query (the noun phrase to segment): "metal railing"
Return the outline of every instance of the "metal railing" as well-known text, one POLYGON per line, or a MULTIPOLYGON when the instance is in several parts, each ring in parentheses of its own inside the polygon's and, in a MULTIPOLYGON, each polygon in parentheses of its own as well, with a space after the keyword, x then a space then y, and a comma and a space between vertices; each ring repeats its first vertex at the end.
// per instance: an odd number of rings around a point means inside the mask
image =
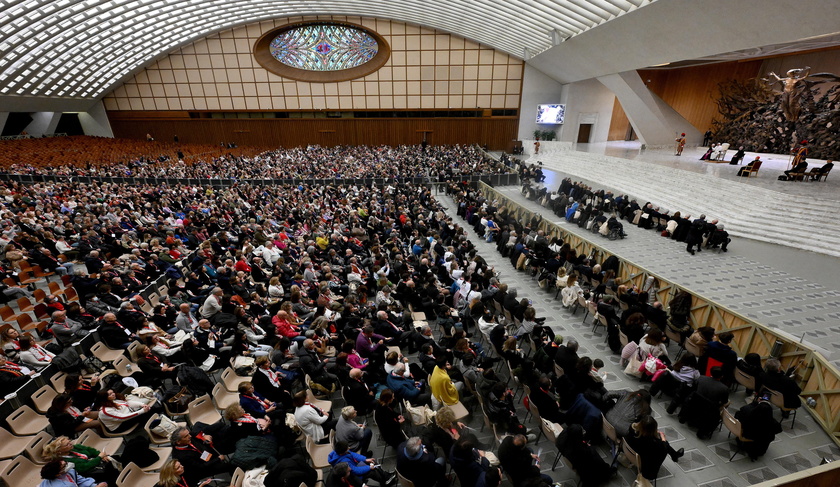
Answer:
MULTIPOLYGON (((616 278, 618 284, 635 285, 642 289, 649 276, 657 279, 656 298, 666 310, 670 299, 679 292, 685 290, 693 296, 689 323, 695 328, 709 326, 720 332, 728 331, 736 335, 731 346, 742 357, 749 353, 756 353, 764 359, 774 356, 780 360, 784 368, 800 365, 795 378, 802 389, 801 397, 814 399, 813 408, 804 401, 802 407, 807 409, 836 444, 840 445, 840 372, 822 354, 788 334, 768 327, 731 310, 719 303, 672 281, 543 218, 538 227, 545 232, 547 238, 558 237, 575 249, 578 255, 589 255, 594 252, 596 260, 600 262, 613 254, 620 260, 620 266, 616 278)), ((497 200, 499 209, 506 208, 517 221, 528 221, 540 215, 517 203, 488 185, 479 184, 479 189, 488 200, 497 200)))

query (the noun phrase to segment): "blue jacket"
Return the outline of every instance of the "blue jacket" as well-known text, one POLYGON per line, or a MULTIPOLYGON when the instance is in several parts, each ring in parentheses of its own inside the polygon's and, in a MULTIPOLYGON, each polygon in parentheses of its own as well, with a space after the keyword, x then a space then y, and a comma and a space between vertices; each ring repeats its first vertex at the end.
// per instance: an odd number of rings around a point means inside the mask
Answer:
POLYGON ((328 456, 328 463, 333 466, 339 463, 344 462, 348 463, 353 474, 360 477, 366 476, 370 473, 371 469, 369 464, 365 463, 366 457, 360 454, 350 451, 349 451, 340 456, 336 451, 331 451, 328 456))
POLYGON ((388 388, 392 390, 396 398, 401 399, 407 399, 410 401, 415 399, 420 393, 412 379, 407 379, 403 377, 398 377, 392 373, 387 376, 386 383, 388 388))
MULTIPOLYGON (((240 394, 239 402, 245 412, 256 418, 264 418, 266 414, 266 410, 260 402, 240 394)), ((258 393, 254 392, 254 396, 261 400, 266 400, 263 396, 258 393)))

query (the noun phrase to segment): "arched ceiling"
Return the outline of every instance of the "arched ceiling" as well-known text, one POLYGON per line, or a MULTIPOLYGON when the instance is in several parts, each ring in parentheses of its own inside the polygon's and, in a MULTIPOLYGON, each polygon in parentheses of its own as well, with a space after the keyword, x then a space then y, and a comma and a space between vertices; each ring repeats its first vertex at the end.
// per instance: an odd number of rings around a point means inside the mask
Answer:
POLYGON ((307 15, 345 15, 394 19, 450 32, 519 57, 526 57, 657 0, 253 0, 2 0, 0 14, 0 96, 96 99, 108 92, 126 76, 174 48, 223 29, 271 18, 307 15))

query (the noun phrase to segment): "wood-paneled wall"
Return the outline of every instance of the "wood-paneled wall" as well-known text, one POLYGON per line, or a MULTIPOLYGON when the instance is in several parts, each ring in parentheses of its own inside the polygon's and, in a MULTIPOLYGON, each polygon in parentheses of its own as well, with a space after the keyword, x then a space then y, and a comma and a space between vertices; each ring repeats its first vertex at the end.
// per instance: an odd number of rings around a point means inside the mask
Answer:
MULTIPOLYGON (((753 60, 751 61, 720 63, 686 68, 639 70, 639 74, 649 89, 674 109, 702 133, 711 128, 711 123, 717 112, 715 101, 718 95, 717 87, 720 83, 734 79, 744 80, 758 76, 763 60, 753 60)), ((608 140, 624 140, 629 121, 616 100, 608 140)))
POLYGON ((248 145, 290 147, 312 144, 328 146, 343 145, 383 145, 417 144, 421 142, 425 132, 427 142, 434 145, 475 144, 487 145, 490 150, 507 150, 511 140, 517 137, 518 117, 478 118, 367 119, 193 119, 175 118, 169 119, 140 117, 136 112, 131 118, 109 113, 110 123, 116 137, 145 139, 147 133, 159 140, 170 140, 176 135, 184 143, 207 143, 234 142, 238 145, 248 145))

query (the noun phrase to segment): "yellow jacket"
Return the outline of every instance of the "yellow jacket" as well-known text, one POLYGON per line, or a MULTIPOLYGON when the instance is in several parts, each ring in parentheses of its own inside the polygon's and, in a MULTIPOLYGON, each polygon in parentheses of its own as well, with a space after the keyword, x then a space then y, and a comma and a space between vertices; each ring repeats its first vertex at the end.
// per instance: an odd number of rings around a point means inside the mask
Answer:
POLYGON ((459 402, 459 397, 458 392, 451 380, 446 370, 436 366, 430 379, 430 383, 432 395, 445 405, 453 405, 459 402))

